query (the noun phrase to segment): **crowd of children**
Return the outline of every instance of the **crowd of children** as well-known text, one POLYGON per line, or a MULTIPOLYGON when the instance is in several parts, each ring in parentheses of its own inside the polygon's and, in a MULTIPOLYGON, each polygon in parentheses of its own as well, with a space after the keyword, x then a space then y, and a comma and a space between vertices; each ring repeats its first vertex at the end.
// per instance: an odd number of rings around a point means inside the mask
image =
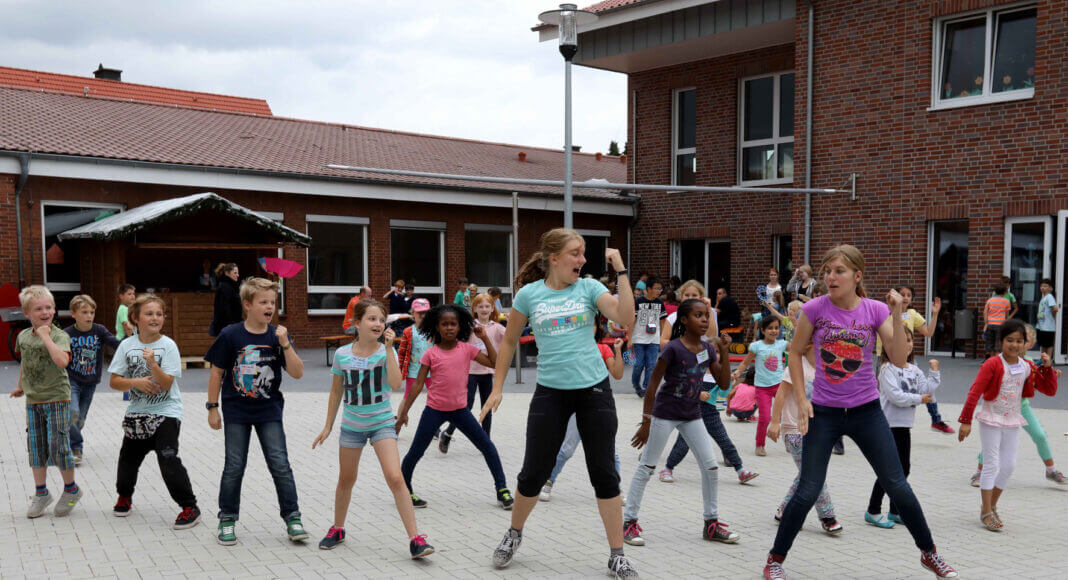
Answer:
MULTIPOLYGON (((521 269, 507 325, 501 325, 500 291, 483 293, 463 278, 451 303, 433 307, 400 279, 379 303, 365 289, 344 320, 356 339, 334 353, 326 422, 311 447, 326 443, 341 409, 338 474, 333 522, 318 547, 331 550, 346 539, 345 526, 363 447, 373 446, 408 539, 412 559, 435 553, 418 527, 414 510, 429 505, 413 488, 414 470, 434 437, 445 454, 458 428, 485 458, 498 506, 512 512, 510 527, 492 555, 495 566, 508 566, 523 540, 523 526, 539 499, 548 502, 561 469, 581 441, 610 548, 608 571, 618 578, 638 577, 622 545, 646 545, 638 517, 648 482, 676 429, 679 433, 658 480, 671 484, 676 467, 691 449, 701 473, 703 538, 733 544, 740 536, 719 518, 719 465, 733 466, 742 484, 759 475, 746 469, 718 414, 718 393, 726 391, 726 413, 742 420, 756 418, 755 455, 766 456, 765 439, 782 440, 799 472, 773 516, 781 524, 763 570, 765 580, 785 579, 783 561, 812 506, 826 534, 842 532, 825 480, 830 454, 846 434, 861 448, 877 475, 863 520, 879 529, 906 525, 921 553, 921 565, 942 579, 958 576, 937 552, 917 497, 908 483, 915 406, 926 405, 935 431, 954 433, 942 420, 933 396, 941 381, 939 361, 930 359, 927 375, 913 363, 914 338, 932 335, 933 328, 911 307, 912 287, 899 284, 882 302, 868 298, 863 284, 864 258, 856 248, 841 245, 826 253, 816 276, 804 265, 784 290, 774 269, 757 291, 764 311, 753 317, 759 330, 734 372, 730 367, 731 335, 719 332, 717 311, 699 282, 640 277, 633 292, 618 252, 608 249, 605 258, 619 277, 610 285, 578 275, 587 259, 583 238, 571 229, 546 232, 540 249, 521 269), (539 376, 528 419, 526 450, 514 498, 490 431, 513 354, 524 327, 531 329, 539 350, 539 376), (642 451, 625 496, 620 495, 620 467, 614 441, 618 424, 608 376, 622 379, 626 351, 633 353, 632 389, 643 399, 643 412, 631 444, 642 451), (397 438, 424 389, 428 398, 402 462, 397 438), (389 393, 405 392, 395 413, 389 393), (890 495, 888 514, 882 514, 883 495, 890 495), (713 440, 725 459, 717 462, 713 440), (481 414, 472 412, 478 394, 481 414)), ((129 515, 143 459, 153 451, 168 493, 180 509, 173 529, 191 528, 201 521, 201 509, 178 448, 183 415, 181 358, 176 343, 161 332, 167 315, 163 299, 123 284, 113 333, 95 321, 97 302, 79 294, 69 303, 74 325, 58 329, 54 297, 44 286, 28 286, 18 296, 31 327, 18 334, 16 348, 23 360, 13 397, 26 396, 28 457, 36 489, 26 516, 39 518, 54 500, 46 485, 46 468, 57 467, 65 484, 53 514, 66 517, 86 493, 75 481, 75 467, 85 460, 84 424, 103 370, 105 347, 113 348, 109 385, 129 398, 116 470, 114 516, 129 515)), ((239 286, 243 320, 220 329, 204 358, 211 366, 206 407, 209 428, 223 431, 224 466, 219 485, 218 543, 234 545, 251 435, 255 431, 275 487, 287 537, 295 543, 307 540, 283 428, 283 372, 298 381, 305 369, 286 327, 274 324, 280 285, 262 278, 249 278, 239 286)), ((997 506, 1015 466, 1021 427, 1033 438, 1050 481, 1068 483, 1055 466, 1047 437, 1029 403, 1036 391, 1054 397, 1060 373, 1050 363, 1057 303, 1049 280, 1042 280, 1036 329, 1013 318, 1016 302, 1003 278, 983 309, 983 332, 988 354, 965 400, 957 436, 963 442, 978 421, 982 450, 972 484, 981 489, 980 523, 992 532, 1004 528, 997 506), (1042 350, 1037 364, 1025 355, 1036 343, 1042 350)), ((942 304, 936 297, 929 306, 935 321, 942 304)))

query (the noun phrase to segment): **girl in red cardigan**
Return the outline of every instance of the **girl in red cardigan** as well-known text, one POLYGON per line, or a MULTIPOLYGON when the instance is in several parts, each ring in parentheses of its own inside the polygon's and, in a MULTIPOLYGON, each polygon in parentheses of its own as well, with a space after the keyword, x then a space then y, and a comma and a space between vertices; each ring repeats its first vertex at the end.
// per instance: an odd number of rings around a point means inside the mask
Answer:
POLYGON ((979 421, 984 461, 980 482, 982 500, 981 521, 988 530, 997 531, 1004 527, 997 512, 997 503, 1014 469, 1018 447, 1020 427, 1027 424, 1021 413, 1021 399, 1034 397, 1035 389, 1049 396, 1056 395, 1057 381, 1048 354, 1043 353, 1040 367, 1025 359, 1026 330, 1024 323, 1010 318, 1000 328, 1001 354, 984 362, 970 390, 959 420, 961 424, 958 437, 961 442, 970 434, 972 417, 979 421))

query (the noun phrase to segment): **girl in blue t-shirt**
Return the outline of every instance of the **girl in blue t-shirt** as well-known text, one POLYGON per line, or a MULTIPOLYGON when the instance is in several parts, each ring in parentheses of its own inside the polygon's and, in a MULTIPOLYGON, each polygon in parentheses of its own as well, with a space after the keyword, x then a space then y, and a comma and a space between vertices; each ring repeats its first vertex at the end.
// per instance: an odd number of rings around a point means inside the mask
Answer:
POLYGON ((745 374, 745 370, 752 364, 755 369, 755 382, 758 410, 758 421, 755 439, 757 456, 764 456, 767 428, 770 422, 772 402, 779 387, 785 367, 783 356, 788 345, 786 341, 779 338, 781 325, 777 318, 765 315, 760 322, 763 339, 750 344, 747 356, 732 375, 732 379, 736 380, 745 374))
POLYGON ((717 374, 725 382, 730 357, 724 342, 717 348, 701 339, 707 333, 711 316, 709 306, 697 299, 688 299, 680 305, 672 334, 673 338, 663 349, 655 366, 644 401, 643 419, 631 441, 634 448, 644 448, 639 464, 631 481, 624 513, 624 541, 632 545, 645 545, 637 518, 645 488, 673 431, 677 430, 690 446, 702 470, 702 489, 704 513, 703 536, 705 540, 736 544, 740 536, 718 519, 718 468, 713 449, 713 442, 702 421, 701 403, 710 399, 710 393, 701 387, 706 372, 717 374))
POLYGON ((339 408, 344 400, 344 407, 339 439, 339 475, 335 498, 334 523, 319 545, 320 549, 332 549, 345 540, 346 532, 344 526, 363 448, 369 443, 374 449, 409 539, 410 556, 414 559, 432 554, 435 549, 426 542, 426 534, 419 534, 412 501, 402 475, 395 428, 395 418, 390 401, 390 391, 401 389, 402 377, 393 346, 395 335, 392 329, 387 328, 385 307, 375 299, 365 298, 355 305, 353 317, 358 339, 354 342, 336 350, 332 368, 333 380, 328 406, 326 425, 313 442, 313 449, 329 437, 339 408))
POLYGON ((598 311, 622 326, 633 326, 635 316, 633 295, 618 249, 606 249, 604 258, 618 274, 619 298, 613 297, 601 282, 580 275, 586 261, 584 239, 574 230, 560 227, 542 234, 540 248, 521 268, 514 282, 520 289, 515 296, 495 368, 493 392, 482 409, 483 416, 500 405, 503 385, 508 375, 511 359, 524 327, 530 325, 538 350, 538 384, 530 404, 524 460, 518 479, 518 490, 510 527, 494 552, 493 561, 497 567, 506 567, 521 544, 523 525, 537 503, 542 485, 548 480, 566 432, 568 420, 574 413, 587 459, 587 466, 610 547, 609 572, 617 576, 631 576, 637 573, 623 553, 622 509, 619 491, 619 476, 614 464, 616 430, 618 425, 608 373, 593 337, 598 311))

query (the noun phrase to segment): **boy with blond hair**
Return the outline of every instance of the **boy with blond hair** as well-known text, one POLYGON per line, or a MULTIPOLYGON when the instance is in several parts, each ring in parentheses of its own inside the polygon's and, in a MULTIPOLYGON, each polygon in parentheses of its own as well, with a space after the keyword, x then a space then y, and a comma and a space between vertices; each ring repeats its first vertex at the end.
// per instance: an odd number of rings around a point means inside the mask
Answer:
POLYGON ((74 297, 70 303, 70 312, 76 323, 63 330, 70 337, 71 355, 71 362, 67 369, 71 390, 70 406, 71 410, 70 442, 76 466, 82 464, 84 440, 82 433, 89 408, 100 380, 103 361, 103 349, 105 345, 114 348, 118 348, 119 340, 102 325, 94 323, 96 303, 90 296, 82 294, 74 297))
POLYGON ((224 429, 225 463, 220 485, 218 543, 231 546, 237 542, 235 529, 239 514, 241 486, 246 466, 251 433, 255 427, 267 466, 273 478, 279 502, 280 516, 286 523, 288 538, 296 543, 309 537, 302 524, 293 472, 290 466, 282 420, 284 401, 280 388, 283 368, 293 379, 300 379, 303 373, 303 363, 294 349, 286 328, 270 324, 276 309, 279 284, 262 278, 250 278, 241 285, 240 296, 246 316, 243 322, 231 324, 221 331, 204 358, 212 365, 209 381, 207 409, 209 426, 216 430, 224 429), (221 400, 223 416, 218 412, 221 400))
POLYGON ((47 488, 46 472, 49 465, 59 468, 64 484, 64 490, 54 511, 55 516, 67 516, 83 495, 74 480, 74 460, 70 445, 70 404, 71 392, 66 369, 71 360, 69 336, 52 324, 55 314, 54 296, 45 286, 34 285, 21 290, 19 297, 23 312, 33 326, 20 332, 17 338, 16 349, 22 360, 16 389, 11 393, 12 397, 26 396, 28 453, 36 489, 27 511, 27 518, 40 517, 53 499, 47 488))

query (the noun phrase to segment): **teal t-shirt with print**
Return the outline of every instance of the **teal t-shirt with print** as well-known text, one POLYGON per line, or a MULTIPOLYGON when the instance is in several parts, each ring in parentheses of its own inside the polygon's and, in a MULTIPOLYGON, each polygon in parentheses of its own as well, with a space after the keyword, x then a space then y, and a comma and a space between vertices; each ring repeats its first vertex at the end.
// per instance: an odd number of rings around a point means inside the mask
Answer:
POLYGON ((342 378, 344 408, 343 409, 341 429, 354 432, 370 432, 395 426, 395 417, 390 400, 390 387, 386 374, 387 355, 385 346, 381 344, 375 353, 368 357, 355 356, 352 343, 336 349, 331 372, 342 378))
POLYGON ((749 345, 749 351, 755 354, 754 366, 755 370, 755 387, 771 387, 781 382, 785 367, 783 357, 788 344, 785 340, 779 339, 770 345, 763 340, 754 342, 749 345))
POLYGON ((1053 313, 1052 308, 1057 305, 1056 299, 1050 294, 1046 294, 1042 298, 1039 303, 1036 326, 1036 330, 1049 332, 1056 330, 1056 318, 1053 313))
POLYGON ((608 374, 594 337, 597 314, 596 299, 609 292, 601 282, 590 278, 582 278, 562 291, 548 288, 542 279, 525 286, 516 294, 512 307, 528 318, 538 350, 538 384, 561 390, 576 390, 590 387, 606 379, 608 374))

